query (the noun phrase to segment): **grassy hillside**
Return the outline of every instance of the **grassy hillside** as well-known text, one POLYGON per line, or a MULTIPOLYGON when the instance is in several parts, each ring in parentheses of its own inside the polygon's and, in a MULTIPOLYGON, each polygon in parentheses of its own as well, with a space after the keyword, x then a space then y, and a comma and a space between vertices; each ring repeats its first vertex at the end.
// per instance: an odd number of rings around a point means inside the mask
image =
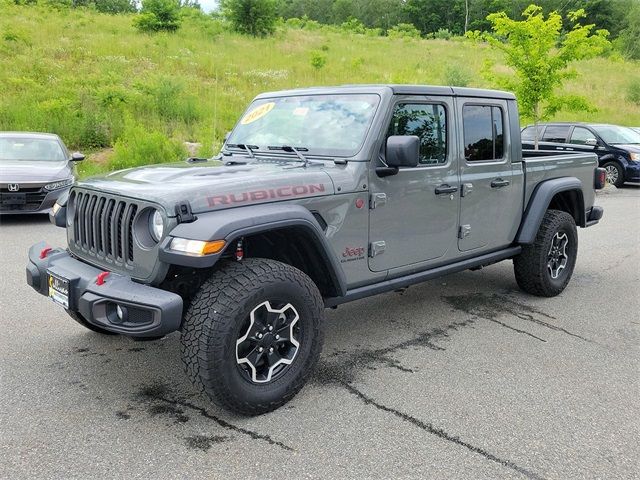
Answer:
MULTIPOLYGON (((491 87, 479 74, 485 58, 501 59, 486 46, 452 40, 408 40, 350 34, 324 30, 280 29, 274 37, 263 39, 248 38, 225 31, 220 22, 202 17, 187 18, 177 34, 139 34, 132 26, 132 15, 115 16, 80 10, 50 10, 40 7, 18 7, 0 2, 0 130, 32 130, 57 132, 73 148, 94 151, 115 145, 115 154, 108 165, 84 164, 84 173, 148 162, 164 161, 184 155, 183 141, 202 142, 201 155, 213 152, 250 99, 261 91, 324 84, 365 83, 401 83, 446 84, 461 78, 470 86, 491 87)), ((640 105, 627 99, 631 83, 640 83, 640 63, 600 58, 576 64, 580 76, 567 85, 567 91, 588 96, 598 111, 592 113, 560 113, 556 119, 598 121, 640 126, 640 105)))

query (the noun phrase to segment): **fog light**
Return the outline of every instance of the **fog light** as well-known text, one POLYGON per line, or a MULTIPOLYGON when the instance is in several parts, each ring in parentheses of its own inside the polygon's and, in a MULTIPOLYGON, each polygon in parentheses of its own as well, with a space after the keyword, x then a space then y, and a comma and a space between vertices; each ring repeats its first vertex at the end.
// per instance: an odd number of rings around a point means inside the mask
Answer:
POLYGON ((128 312, 126 307, 120 305, 116 305, 116 315, 119 321, 122 322, 126 321, 128 316, 128 312))

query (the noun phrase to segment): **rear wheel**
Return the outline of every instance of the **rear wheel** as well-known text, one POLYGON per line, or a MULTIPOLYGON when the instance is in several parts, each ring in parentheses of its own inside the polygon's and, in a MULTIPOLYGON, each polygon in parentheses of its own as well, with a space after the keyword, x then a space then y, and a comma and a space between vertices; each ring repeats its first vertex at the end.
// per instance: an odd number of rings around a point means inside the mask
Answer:
POLYGON ((576 263, 578 243, 577 232, 575 222, 572 216, 564 211, 548 210, 544 216, 533 244, 524 246, 521 254, 514 258, 514 268, 516 280, 521 289, 534 295, 547 297, 556 296, 564 290, 570 280, 576 263))
POLYGON ((616 187, 621 187, 624 183, 624 172, 622 168, 618 163, 614 162, 607 162, 603 167, 606 173, 606 181, 616 187))
POLYGON ((322 334, 324 307, 320 293, 311 279, 298 269, 276 261, 264 259, 247 259, 241 262, 228 263, 214 273, 203 283, 186 312, 181 333, 182 354, 187 373, 192 382, 220 406, 244 415, 257 415, 276 409, 291 399, 307 381, 319 358, 323 338, 322 334))

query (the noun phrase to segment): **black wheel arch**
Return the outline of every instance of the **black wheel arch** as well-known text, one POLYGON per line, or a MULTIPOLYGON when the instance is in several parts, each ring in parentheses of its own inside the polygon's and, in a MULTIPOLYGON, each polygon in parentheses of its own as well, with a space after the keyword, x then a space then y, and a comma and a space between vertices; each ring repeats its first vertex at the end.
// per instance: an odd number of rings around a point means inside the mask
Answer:
POLYGON ((325 224, 321 217, 300 205, 292 204, 269 204, 197 214, 194 222, 180 224, 171 231, 169 236, 162 242, 160 250, 160 260, 171 265, 210 269, 223 257, 232 255, 239 239, 243 239, 243 249, 246 257, 266 258, 286 263, 297 268, 306 274, 315 282, 323 297, 343 296, 347 290, 343 271, 328 242, 324 233, 325 224), (200 257, 190 256, 171 251, 169 245, 173 237, 207 241, 224 239, 227 243, 225 249, 217 254, 200 257))
POLYGON ((582 181, 574 177, 564 177, 544 181, 537 185, 529 201, 515 240, 518 244, 529 244, 533 243, 546 211, 552 209, 567 212, 574 218, 576 225, 584 228, 587 222, 584 202, 582 181))

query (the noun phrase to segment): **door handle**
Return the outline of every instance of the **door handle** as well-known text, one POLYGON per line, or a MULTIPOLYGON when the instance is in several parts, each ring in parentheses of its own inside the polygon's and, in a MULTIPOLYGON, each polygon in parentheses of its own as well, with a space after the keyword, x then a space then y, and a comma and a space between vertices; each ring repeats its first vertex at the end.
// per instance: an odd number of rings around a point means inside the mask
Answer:
POLYGON ((447 184, 444 184, 437 187, 436 186, 435 193, 437 195, 450 194, 458 191, 458 187, 456 186, 451 186, 447 184))
POLYGON ((504 180, 500 178, 499 178, 497 179, 496 179, 491 182, 491 188, 499 188, 503 187, 508 186, 510 182, 508 180, 504 180))

